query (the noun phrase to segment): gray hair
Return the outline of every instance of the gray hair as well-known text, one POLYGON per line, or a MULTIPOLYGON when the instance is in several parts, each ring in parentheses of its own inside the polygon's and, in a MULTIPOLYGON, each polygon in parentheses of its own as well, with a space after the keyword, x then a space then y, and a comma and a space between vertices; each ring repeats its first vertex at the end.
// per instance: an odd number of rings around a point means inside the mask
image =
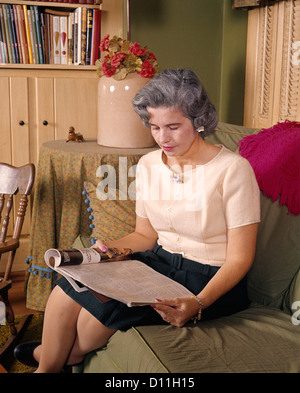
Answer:
POLYGON ((146 107, 152 107, 156 108, 161 106, 174 108, 179 110, 191 121, 195 128, 204 127, 204 131, 199 134, 203 137, 213 133, 218 122, 215 107, 210 101, 209 96, 199 79, 197 75, 193 70, 187 69, 168 69, 163 71, 155 77, 137 93, 133 100, 133 105, 136 112, 141 118, 145 126, 150 127, 149 122, 149 114, 146 107))

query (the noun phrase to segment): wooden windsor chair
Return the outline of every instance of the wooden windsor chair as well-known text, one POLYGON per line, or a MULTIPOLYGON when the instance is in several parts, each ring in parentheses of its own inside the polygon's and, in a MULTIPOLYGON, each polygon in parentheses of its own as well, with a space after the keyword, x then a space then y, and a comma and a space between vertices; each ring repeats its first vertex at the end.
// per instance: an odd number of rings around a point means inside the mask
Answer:
POLYGON ((0 280, 0 301, 4 304, 5 316, 10 328, 11 337, 0 350, 0 358, 11 345, 28 324, 31 316, 29 315, 23 318, 16 329, 14 313, 8 298, 8 292, 12 285, 10 277, 12 268, 16 253, 20 243, 20 237, 28 202, 28 197, 31 192, 34 183, 35 175, 35 168, 33 164, 29 164, 19 167, 15 167, 4 163, 0 163, 0 253, 0 260, 3 253, 8 253, 4 276, 0 280), (12 235, 8 237, 8 226, 14 216, 13 227, 12 235), (17 194, 21 195, 16 199, 17 194), (15 210, 13 207, 15 204, 15 210))

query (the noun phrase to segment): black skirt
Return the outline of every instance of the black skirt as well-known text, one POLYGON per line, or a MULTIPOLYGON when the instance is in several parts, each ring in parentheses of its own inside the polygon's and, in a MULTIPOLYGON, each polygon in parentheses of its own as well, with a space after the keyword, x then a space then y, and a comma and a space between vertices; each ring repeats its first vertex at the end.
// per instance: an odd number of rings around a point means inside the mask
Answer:
MULTIPOLYGON (((119 301, 113 300, 103 303, 93 295, 90 291, 86 291, 78 293, 64 277, 57 281, 57 285, 61 287, 71 298, 87 310, 104 325, 110 328, 121 330, 126 330, 133 326, 165 324, 159 314, 150 306, 129 307, 119 301)), ((211 278, 215 275, 219 268, 214 266, 206 265, 190 260, 183 258, 181 254, 173 254, 166 251, 160 246, 156 245, 152 251, 138 252, 133 254, 133 259, 141 261, 157 271, 169 277, 183 285, 196 295, 204 288, 211 278)), ((220 298, 213 305, 202 311, 202 320, 209 320, 236 313, 250 306, 250 302, 247 295, 247 282, 245 277, 232 289, 220 298)))

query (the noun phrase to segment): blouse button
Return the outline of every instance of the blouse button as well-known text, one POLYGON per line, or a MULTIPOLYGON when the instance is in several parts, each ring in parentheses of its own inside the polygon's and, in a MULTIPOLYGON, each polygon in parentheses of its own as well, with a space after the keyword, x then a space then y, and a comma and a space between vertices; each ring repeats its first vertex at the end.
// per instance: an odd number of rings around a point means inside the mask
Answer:
POLYGON ((170 212, 171 210, 171 208, 169 206, 167 209, 167 212, 170 212))

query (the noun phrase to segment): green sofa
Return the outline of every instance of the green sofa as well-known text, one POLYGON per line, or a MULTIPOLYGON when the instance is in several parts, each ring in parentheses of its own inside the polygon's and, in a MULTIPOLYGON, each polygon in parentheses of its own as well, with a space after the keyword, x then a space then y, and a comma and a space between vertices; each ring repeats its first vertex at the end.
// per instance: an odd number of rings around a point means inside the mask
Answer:
MULTIPOLYGON (((261 192, 261 221, 259 228, 255 260, 248 277, 248 289, 252 304, 250 308, 228 317, 223 317, 216 320, 189 324, 182 328, 164 325, 156 326, 142 326, 134 327, 125 332, 118 332, 113 336, 105 347, 88 354, 81 367, 74 367, 74 372, 95 373, 262 373, 300 372, 300 280, 299 267, 300 263, 299 252, 299 217, 290 214, 285 206, 280 206, 278 201, 274 203, 261 192)), ((260 131, 223 123, 219 123, 217 131, 207 139, 213 143, 220 143, 238 153, 237 142, 246 135, 260 131)), ((90 239, 79 236, 75 242, 74 247, 85 247, 90 245, 90 239)))

